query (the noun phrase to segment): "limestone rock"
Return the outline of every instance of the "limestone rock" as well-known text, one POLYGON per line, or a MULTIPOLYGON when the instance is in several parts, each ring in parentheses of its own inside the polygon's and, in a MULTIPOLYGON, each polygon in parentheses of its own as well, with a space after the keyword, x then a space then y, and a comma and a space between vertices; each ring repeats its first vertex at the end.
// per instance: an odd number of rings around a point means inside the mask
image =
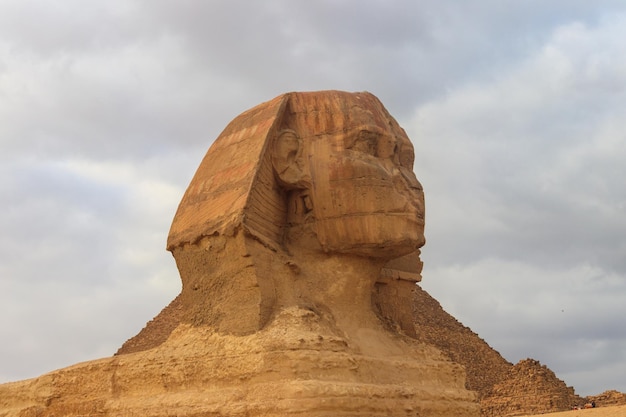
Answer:
POLYGON ((475 393, 465 388, 465 370, 436 348, 406 335, 415 335, 412 305, 416 282, 420 280, 419 248, 424 244, 424 193, 413 171, 414 149, 405 132, 371 93, 322 92, 285 94, 241 114, 226 127, 207 153, 183 197, 169 232, 167 247, 174 256, 183 284, 181 294, 136 336, 124 344, 116 356, 75 365, 31 380, 0 385, 0 416, 292 416, 374 416, 477 416, 480 412, 475 393))

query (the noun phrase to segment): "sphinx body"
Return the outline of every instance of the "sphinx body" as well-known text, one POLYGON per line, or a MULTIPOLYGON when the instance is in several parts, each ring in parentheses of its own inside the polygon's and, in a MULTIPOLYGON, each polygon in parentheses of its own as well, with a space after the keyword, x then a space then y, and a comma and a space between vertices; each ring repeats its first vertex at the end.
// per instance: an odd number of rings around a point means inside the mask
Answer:
POLYGON ((424 193, 413 172, 414 149, 405 132, 372 94, 327 91, 306 93, 287 93, 245 112, 231 122, 208 151, 182 199, 169 232, 167 247, 174 257, 183 283, 181 294, 139 334, 125 343, 115 357, 78 365, 22 383, 38 387, 38 394, 19 400, 39 415, 79 415, 87 411, 93 415, 167 415, 174 410, 177 415, 279 416, 284 415, 381 415, 460 416, 479 415, 474 394, 464 389, 464 371, 434 348, 411 339, 411 289, 420 278, 419 248, 424 244, 424 193))

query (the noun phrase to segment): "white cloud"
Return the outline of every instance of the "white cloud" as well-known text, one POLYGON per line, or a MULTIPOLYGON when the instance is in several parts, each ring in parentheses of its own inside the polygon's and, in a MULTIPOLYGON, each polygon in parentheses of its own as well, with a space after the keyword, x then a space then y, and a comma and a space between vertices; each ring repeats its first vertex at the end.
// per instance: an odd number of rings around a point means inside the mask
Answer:
MULTIPOLYGON (((503 232, 514 229, 524 235, 531 231, 538 240, 552 229, 578 240, 584 245, 584 237, 576 230, 597 234, 592 228, 605 229, 604 223, 618 224, 623 231, 623 203, 626 191, 617 183, 626 173, 622 162, 626 156, 626 140, 619 126, 626 116, 626 92, 622 87, 607 91, 603 84, 606 78, 602 74, 616 74, 615 66, 606 64, 601 70, 596 67, 591 78, 588 69, 595 55, 624 56, 624 46, 618 42, 602 43, 604 39, 615 35, 613 27, 594 30, 576 24, 557 30, 546 46, 512 73, 502 75, 491 83, 472 85, 420 107, 408 127, 410 135, 416 139, 416 170, 428 190, 444 194, 442 201, 433 200, 438 194, 428 194, 430 219, 445 230, 451 229, 446 223, 466 222, 455 231, 462 236, 462 229, 472 229, 472 222, 479 222, 484 233, 483 224, 491 224, 503 232), (599 52, 593 52, 593 45, 603 45, 599 52), (576 49, 571 44, 590 45, 576 49), (584 221, 586 217, 589 224, 572 224, 584 221), (585 86, 585 93, 581 94, 579 86, 585 86)), ((626 87, 626 76, 622 75, 614 84, 626 87)), ((623 58, 617 58, 613 64, 621 68, 623 58)), ((554 238, 549 238, 550 245, 556 243, 554 238)))
POLYGON ((22 171, 13 188, 0 187, 0 191, 12 201, 12 206, 3 210, 0 226, 4 233, 0 239, 0 273, 7 278, 0 281, 2 304, 11 314, 4 315, 0 326, 1 338, 12 342, 0 346, 0 357, 7 361, 0 375, 2 380, 32 377, 57 367, 112 354, 126 339, 134 334, 180 291, 180 280, 173 260, 165 250, 167 231, 182 189, 148 169, 149 175, 138 165, 116 161, 110 163, 80 159, 48 163, 41 161, 33 167, 29 162, 18 168, 12 167, 13 172, 22 171), (23 196, 21 186, 29 190, 29 195, 23 196), (27 356, 29 361, 17 360, 27 356))

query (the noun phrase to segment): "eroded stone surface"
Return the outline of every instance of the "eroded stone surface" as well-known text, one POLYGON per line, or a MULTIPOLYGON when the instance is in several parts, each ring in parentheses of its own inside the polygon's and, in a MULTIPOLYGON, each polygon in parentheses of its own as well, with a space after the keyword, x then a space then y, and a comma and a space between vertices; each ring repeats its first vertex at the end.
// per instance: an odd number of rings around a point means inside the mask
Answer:
POLYGON ((288 93, 241 114, 230 123, 208 151, 182 199, 171 228, 167 246, 175 258, 183 284, 181 294, 137 336, 126 343, 115 357, 83 363, 29 380, 0 386, 0 416, 102 415, 151 416, 285 416, 376 415, 401 416, 475 416, 480 413, 475 394, 465 388, 465 371, 434 347, 406 336, 414 331, 411 291, 421 272, 418 249, 424 244, 424 199, 422 187, 413 174, 413 146, 402 129, 372 94, 329 91, 308 93, 288 93))

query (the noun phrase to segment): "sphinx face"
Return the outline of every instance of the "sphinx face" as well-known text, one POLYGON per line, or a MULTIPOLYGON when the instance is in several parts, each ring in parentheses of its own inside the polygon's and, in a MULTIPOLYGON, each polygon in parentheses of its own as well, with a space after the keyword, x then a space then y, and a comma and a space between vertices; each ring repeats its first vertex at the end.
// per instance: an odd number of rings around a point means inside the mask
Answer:
POLYGON ((371 121, 341 132, 316 136, 304 141, 311 180, 311 188, 295 196, 293 213, 309 212, 303 221, 311 225, 324 251, 345 253, 391 259, 414 251, 425 243, 424 234, 424 196, 422 188, 412 170, 414 156, 412 144, 401 128, 371 121))

